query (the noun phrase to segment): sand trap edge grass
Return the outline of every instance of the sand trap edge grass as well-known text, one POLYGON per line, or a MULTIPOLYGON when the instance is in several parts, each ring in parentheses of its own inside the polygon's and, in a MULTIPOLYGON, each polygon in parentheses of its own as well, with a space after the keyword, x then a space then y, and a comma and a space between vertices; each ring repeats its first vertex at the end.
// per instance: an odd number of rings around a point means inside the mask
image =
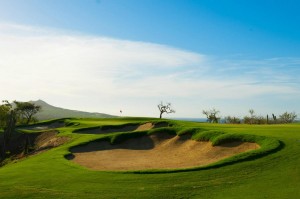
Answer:
MULTIPOLYGON (((190 134, 192 135, 191 139, 199 141, 208 141, 212 142, 213 146, 217 146, 223 143, 234 141, 251 142, 256 143, 261 147, 258 149, 249 151, 238 154, 207 165, 186 168, 170 169, 153 169, 139 170, 117 171, 114 170, 110 171, 95 171, 98 172, 129 173, 151 174, 152 173, 167 173, 182 172, 211 169, 233 164, 245 161, 253 160, 262 157, 280 150, 284 147, 284 144, 280 141, 274 138, 269 137, 246 134, 235 134, 227 133, 219 131, 203 131, 203 129, 197 128, 179 128, 166 127, 162 128, 154 129, 147 131, 127 132, 117 133, 93 140, 76 145, 69 148, 70 151, 71 148, 85 145, 91 142, 108 141, 112 144, 116 144, 125 140, 137 137, 154 134, 155 133, 167 133, 173 135, 177 135, 190 134)), ((67 159, 72 153, 69 151, 64 157, 67 159)), ((93 171, 94 171, 83 166, 80 167, 93 171)), ((77 165, 79 164, 73 163, 77 165)))
POLYGON ((17 131, 24 132, 40 132, 47 131, 53 129, 55 129, 67 126, 66 121, 68 121, 66 120, 71 118, 69 118, 62 118, 58 119, 46 120, 44 121, 32 124, 26 125, 18 125, 16 128, 17 131))
POLYGON ((139 130, 140 127, 147 124, 151 124, 154 126, 151 128, 145 130, 149 130, 153 128, 170 127, 174 124, 164 121, 160 122, 155 121, 155 122, 148 121, 150 122, 134 123, 128 123, 116 125, 102 125, 98 126, 88 127, 77 129, 74 130, 73 133, 84 134, 103 134, 114 133, 123 132, 138 131, 142 131, 144 130, 139 130))

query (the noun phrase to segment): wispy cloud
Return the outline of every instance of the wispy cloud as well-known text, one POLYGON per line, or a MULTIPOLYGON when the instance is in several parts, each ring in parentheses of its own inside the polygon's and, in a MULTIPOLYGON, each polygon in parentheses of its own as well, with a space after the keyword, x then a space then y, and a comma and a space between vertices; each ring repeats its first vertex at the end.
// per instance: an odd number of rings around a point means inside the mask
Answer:
POLYGON ((3 75, 0 80, 0 92, 5 99, 28 100, 42 98, 55 104, 71 108, 84 109, 92 111, 100 111, 114 114, 114 110, 124 106, 130 109, 129 115, 156 115, 155 104, 161 100, 170 100, 174 103, 178 102, 179 110, 183 110, 179 115, 190 115, 188 111, 194 107, 187 108, 179 106, 190 106, 181 102, 184 99, 188 101, 199 101, 193 104, 202 103, 209 106, 215 106, 208 101, 221 100, 242 100, 268 94, 279 96, 283 95, 299 99, 300 91, 298 79, 300 58, 275 58, 263 60, 219 60, 206 55, 187 51, 168 46, 144 42, 131 41, 72 33, 64 31, 13 24, 1 24, 0 25, 0 68, 3 75))

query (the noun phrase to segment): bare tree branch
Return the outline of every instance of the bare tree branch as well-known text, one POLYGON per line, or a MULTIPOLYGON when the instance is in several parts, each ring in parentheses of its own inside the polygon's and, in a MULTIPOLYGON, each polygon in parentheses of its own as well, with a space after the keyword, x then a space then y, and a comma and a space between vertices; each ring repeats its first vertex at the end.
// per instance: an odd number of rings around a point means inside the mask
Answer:
POLYGON ((172 110, 171 103, 169 103, 169 102, 165 104, 162 102, 159 104, 158 103, 158 108, 160 112, 160 118, 162 118, 162 114, 165 113, 169 114, 170 113, 175 113, 175 111, 173 108, 172 110))

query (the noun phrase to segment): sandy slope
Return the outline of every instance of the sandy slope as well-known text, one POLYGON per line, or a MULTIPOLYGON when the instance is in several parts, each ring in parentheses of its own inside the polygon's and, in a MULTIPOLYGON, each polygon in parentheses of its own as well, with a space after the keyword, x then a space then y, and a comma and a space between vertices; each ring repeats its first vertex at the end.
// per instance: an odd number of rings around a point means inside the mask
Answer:
POLYGON ((245 142, 233 142, 218 146, 213 147, 210 142, 202 142, 191 140, 189 136, 174 136, 163 133, 153 135, 130 139, 120 144, 112 145, 106 141, 89 143, 88 145, 76 147, 71 150, 73 154, 72 161, 94 170, 132 170, 155 169, 187 168, 190 167, 205 165, 242 152, 259 148, 258 144, 245 142))

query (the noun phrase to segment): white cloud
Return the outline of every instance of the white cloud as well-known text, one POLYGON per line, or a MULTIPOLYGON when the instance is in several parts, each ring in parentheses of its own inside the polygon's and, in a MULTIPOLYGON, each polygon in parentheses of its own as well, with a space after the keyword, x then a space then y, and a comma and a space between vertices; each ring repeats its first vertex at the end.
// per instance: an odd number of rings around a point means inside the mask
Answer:
MULTIPOLYGON (((273 72, 271 68, 283 64, 282 60, 275 59, 260 61, 244 61, 240 62, 211 60, 208 56, 158 44, 114 39, 105 37, 84 35, 57 30, 12 24, 0 24, 0 67, 2 76, 0 80, 0 92, 3 99, 15 100, 34 100, 40 98, 60 106, 71 108, 111 113, 120 107, 127 107, 129 115, 148 115, 155 116, 156 112, 155 104, 162 100, 178 102, 185 98, 193 105, 193 100, 206 103, 210 100, 222 99, 241 100, 267 94, 287 95, 299 97, 299 85, 293 86, 285 84, 281 84, 279 80, 288 82, 295 77, 288 72, 283 73, 273 72), (260 69, 252 65, 265 66, 260 69), (270 79, 275 79, 274 83, 270 83, 270 79), (263 74, 260 78, 258 74, 263 74)), ((186 112, 177 114, 189 116, 189 108, 177 107, 186 112)), ((299 64, 299 59, 290 59, 290 64, 299 64)), ((294 66, 292 70, 298 70, 294 66)))

